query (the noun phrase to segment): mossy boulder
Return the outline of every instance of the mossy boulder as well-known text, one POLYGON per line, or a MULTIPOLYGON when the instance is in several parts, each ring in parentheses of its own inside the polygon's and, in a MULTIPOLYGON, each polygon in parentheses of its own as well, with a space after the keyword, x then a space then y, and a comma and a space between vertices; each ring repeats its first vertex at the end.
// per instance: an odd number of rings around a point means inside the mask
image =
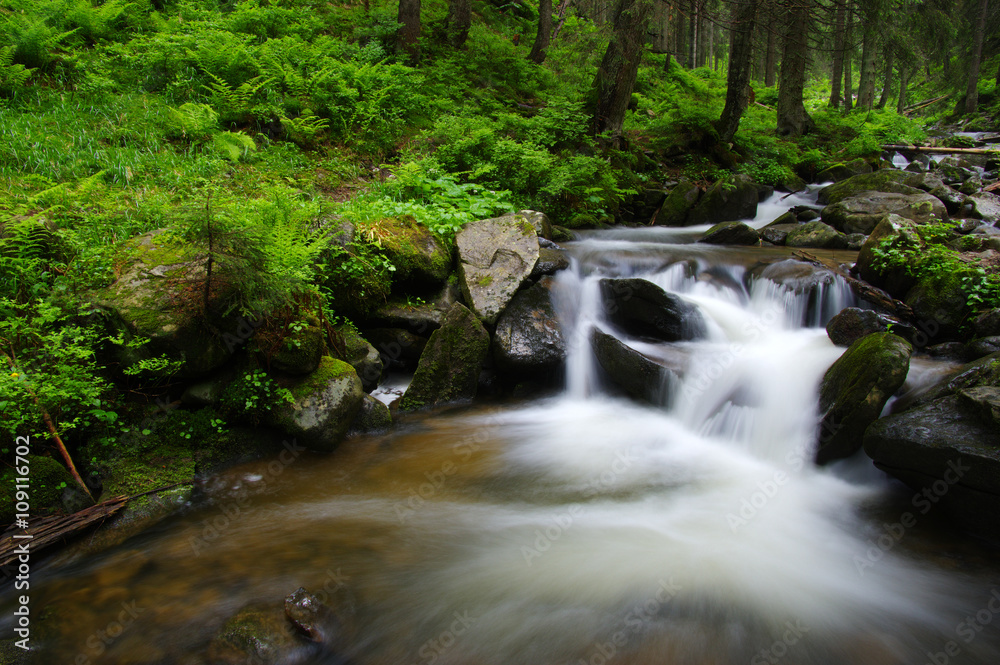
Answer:
POLYGON ((948 211, 941 201, 929 194, 918 192, 911 194, 889 193, 872 191, 843 199, 824 208, 822 212, 822 221, 845 233, 857 233, 870 234, 884 215, 893 214, 924 224, 937 220, 948 220, 948 211))
POLYGON ((1000 197, 990 192, 978 192, 970 196, 965 200, 972 204, 972 215, 990 224, 995 225, 1000 222, 1000 197))
POLYGON ((701 191, 697 185, 687 180, 681 180, 668 194, 655 217, 655 223, 659 225, 676 227, 683 226, 687 223, 688 214, 698 201, 701 191))
POLYGON ((376 388, 380 382, 384 371, 384 365, 381 355, 378 350, 353 327, 344 325, 335 328, 335 332, 339 335, 344 347, 337 350, 340 359, 350 364, 355 370, 362 383, 365 392, 370 392, 376 388))
POLYGON ((566 358, 566 345, 553 304, 551 290, 554 285, 551 278, 544 278, 539 282, 527 289, 518 292, 498 319, 494 339, 493 353, 499 370, 515 374, 526 373, 535 374, 546 373, 555 374, 566 358))
MULTIPOLYGON (((784 245, 789 233, 795 230, 799 227, 798 223, 794 221, 794 215, 787 213, 785 214, 792 219, 791 221, 779 223, 772 223, 759 230, 759 235, 762 240, 777 245, 784 245)), ((785 215, 781 217, 788 219, 785 215)))
POLYGON ((856 266, 862 279, 875 286, 884 289, 897 299, 902 299, 915 284, 915 279, 902 267, 887 268, 880 265, 876 255, 876 250, 884 240, 898 238, 901 243, 916 248, 923 247, 924 243, 917 232, 917 222, 890 213, 881 219, 863 245, 859 253, 856 266))
POLYGON ((848 245, 847 237, 832 227, 820 221, 812 221, 797 226, 789 231, 785 237, 784 244, 790 247, 825 248, 830 249, 846 249, 848 245))
POLYGON ((912 327, 893 318, 873 310, 849 307, 842 310, 827 323, 826 330, 829 338, 837 346, 848 347, 856 341, 872 333, 888 332, 891 326, 894 333, 906 338, 914 332, 912 327))
POLYGON ((475 222, 466 225, 456 238, 459 256, 459 273, 461 290, 466 302, 480 319, 490 324, 494 324, 511 299, 532 273, 540 255, 537 232, 528 219, 519 213, 475 222))
POLYGON ((747 175, 737 175, 730 178, 723 178, 715 182, 700 198, 698 202, 690 211, 687 217, 686 225, 707 224, 753 218, 756 214, 759 197, 757 187, 747 175))
POLYGON ((318 325, 307 322, 295 322, 280 346, 270 358, 270 367, 280 372, 293 375, 303 375, 308 374, 316 370, 326 350, 323 331, 318 325))
POLYGON ((548 240, 553 240, 553 227, 547 215, 539 211, 527 210, 520 210, 517 214, 525 218, 534 228, 538 237, 548 240))
POLYGON ((920 180, 920 175, 892 169, 883 169, 870 173, 857 175, 824 188, 818 194, 818 202, 825 205, 839 202, 845 199, 860 195, 865 192, 875 192, 896 193, 908 195, 919 194, 921 190, 912 184, 920 180))
POLYGON ((816 177, 816 181, 820 183, 827 182, 839 182, 854 176, 872 172, 872 167, 863 159, 859 158, 848 162, 837 163, 817 173, 816 177))
POLYGON ((490 340, 489 335, 475 315, 463 305, 456 303, 447 314, 440 328, 432 334, 420 359, 415 375, 400 404, 401 411, 414 410, 454 401, 472 399, 476 395, 479 373, 488 355, 490 340))
POLYGON ((562 270, 568 269, 571 265, 569 254, 564 250, 551 247, 541 247, 539 251, 539 258, 530 277, 532 279, 536 279, 545 275, 552 275, 562 270))
POLYGON ((286 663, 302 663, 311 662, 319 656, 322 650, 321 644, 307 637, 290 621, 282 607, 269 605, 253 605, 244 608, 226 622, 212 641, 206 653, 208 665, 244 665, 249 662, 261 665, 282 665, 286 663))
POLYGON ((381 219, 361 229, 362 234, 369 234, 377 240, 385 255, 395 267, 394 280, 398 285, 414 288, 438 286, 445 281, 451 271, 452 263, 451 253, 443 241, 432 233, 428 228, 417 223, 413 217, 405 215, 397 217, 381 219))
POLYGON ((873 333, 855 341, 827 371, 820 386, 820 410, 823 414, 816 456, 817 463, 822 464, 851 455, 861 448, 865 429, 878 418, 887 401, 902 385, 908 372, 912 346, 905 339, 889 333, 873 333))
POLYGON ((933 343, 949 340, 961 339, 965 324, 972 314, 972 309, 968 303, 968 295, 963 285, 961 272, 943 272, 921 277, 903 298, 904 302, 911 307, 917 319, 926 322, 933 322, 934 335, 930 335, 933 343))
POLYGON ((278 428, 312 450, 331 451, 338 445, 348 430, 362 404, 364 393, 361 381, 352 365, 324 355, 316 371, 304 378, 290 382, 288 387, 292 395, 293 401, 268 412, 268 423, 278 428))
POLYGON ((974 321, 974 326, 977 336, 984 337, 1000 335, 1000 308, 995 308, 979 314, 974 321))
POLYGON ((350 427, 347 435, 356 435, 378 433, 384 432, 392 427, 392 417, 388 406, 370 395, 366 394, 363 399, 362 405, 350 427))
MULTIPOLYGON (((121 258, 124 264, 120 277, 114 284, 95 293, 93 299, 111 312, 112 325, 123 329, 132 335, 149 338, 149 343, 136 350, 123 350, 119 362, 127 366, 143 358, 165 354, 169 359, 183 362, 177 376, 184 378, 203 376, 225 363, 240 344, 252 334, 253 328, 247 324, 248 335, 241 334, 240 327, 244 324, 236 316, 220 317, 213 314, 211 305, 206 319, 202 295, 206 274, 206 255, 200 250, 187 244, 164 229, 144 234, 128 242, 121 258)), ((239 286, 217 263, 217 269, 213 275, 213 302, 239 286)))
POLYGON ((758 245, 760 241, 760 235, 755 229, 741 222, 728 221, 716 224, 707 230, 698 242, 721 245, 736 245, 749 246, 758 245))
MULTIPOLYGON (((92 505, 93 501, 83 490, 63 465, 54 459, 39 455, 28 455, 30 507, 29 514, 33 516, 72 513, 92 505)), ((15 479, 17 475, 14 467, 5 466, 0 474, 0 524, 9 524, 15 519, 16 496, 15 479)))

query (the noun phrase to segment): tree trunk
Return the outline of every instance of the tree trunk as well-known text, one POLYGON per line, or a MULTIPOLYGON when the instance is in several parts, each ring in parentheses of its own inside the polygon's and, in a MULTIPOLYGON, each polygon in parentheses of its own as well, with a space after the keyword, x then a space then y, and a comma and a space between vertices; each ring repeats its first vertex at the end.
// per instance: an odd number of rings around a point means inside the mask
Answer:
POLYGON ((406 53, 411 61, 416 62, 419 58, 419 44, 421 28, 420 16, 421 0, 400 0, 398 10, 397 21, 400 25, 397 34, 397 50, 406 53))
POLYGON ((691 9, 691 13, 688 20, 689 26, 689 44, 688 65, 689 69, 693 69, 697 67, 698 40, 698 26, 699 22, 698 13, 699 6, 698 5, 699 0, 691 0, 690 5, 691 9))
MULTIPOLYGON (((467 39, 471 23, 471 0, 449 0, 449 9, 446 21, 446 29, 448 42, 455 48, 461 48, 467 39)), ((549 26, 551 30, 551 0, 540 0, 541 4, 548 3, 550 7, 549 16, 549 26)), ((546 34, 546 46, 548 37, 546 34)))
POLYGON ((908 67, 902 62, 899 67, 899 73, 900 85, 897 106, 897 113, 902 114, 906 108, 907 88, 910 71, 908 67))
POLYGON ((835 108, 839 107, 841 102, 841 84, 843 76, 845 41, 844 25, 845 21, 845 5, 842 1, 837 3, 835 18, 832 73, 831 78, 832 87, 829 106, 835 108))
POLYGON ((679 65, 685 68, 686 64, 687 44, 688 28, 687 24, 688 18, 685 11, 681 7, 679 3, 676 8, 675 43, 675 57, 679 65))
POLYGON ((979 7, 971 51, 971 57, 966 96, 965 113, 976 113, 978 102, 978 81, 981 62, 982 50, 988 5, 988 0, 980 0, 979 7))
POLYGON ((777 41, 776 36, 777 24, 773 2, 768 2, 767 37, 764 76, 764 82, 766 87, 774 87, 776 80, 776 61, 777 41))
POLYGON ((887 45, 885 55, 885 66, 883 87, 877 107, 879 109, 884 109, 890 96, 893 76, 893 49, 887 45))
POLYGON ((556 39, 565 22, 565 14, 570 0, 562 0, 558 10, 558 21, 551 35, 550 43, 556 39))
POLYGON ((851 0, 848 0, 846 12, 844 64, 844 90, 843 94, 844 104, 844 110, 850 110, 853 106, 853 76, 852 67, 854 50, 853 43, 853 32, 854 16, 851 0))
POLYGON ((863 16, 863 33, 861 67, 858 92, 857 108, 868 110, 872 108, 874 101, 874 92, 877 34, 877 26, 870 16, 863 16))
POLYGON ((613 147, 621 147, 621 132, 639 67, 648 21, 651 11, 651 0, 619 0, 616 7, 613 24, 613 33, 595 78, 594 87, 595 97, 592 118, 592 134, 609 133, 613 147))
POLYGON ((749 103, 749 82, 752 60, 753 38, 757 18, 758 0, 738 0, 734 13, 734 20, 731 30, 728 69, 726 103, 717 125, 721 141, 725 143, 731 142, 738 128, 740 120, 749 103))
POLYGON ((783 52, 780 71, 779 93, 777 107, 777 130, 780 135, 800 136, 813 128, 814 122, 805 110, 803 96, 809 55, 808 51, 809 23, 812 0, 796 0, 795 4, 789 11, 789 16, 783 42, 783 52))
POLYGON ((550 36, 552 28, 552 4, 551 0, 539 0, 539 17, 536 38, 529 55, 529 59, 539 65, 544 61, 546 54, 546 50, 550 42, 550 36))

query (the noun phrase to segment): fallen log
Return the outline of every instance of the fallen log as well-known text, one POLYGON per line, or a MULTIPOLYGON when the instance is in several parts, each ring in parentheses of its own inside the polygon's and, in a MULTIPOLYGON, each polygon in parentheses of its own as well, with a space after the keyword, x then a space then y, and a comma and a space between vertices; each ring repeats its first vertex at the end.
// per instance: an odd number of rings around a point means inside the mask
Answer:
POLYGON ((916 111, 931 105, 942 100, 946 99, 949 95, 944 95, 904 108, 903 115, 906 115, 914 111, 916 111))
POLYGON ((884 291, 873 286, 862 280, 855 278, 832 261, 824 261, 812 254, 802 251, 795 251, 792 255, 799 259, 814 265, 827 268, 844 278, 856 296, 870 303, 878 309, 899 319, 906 322, 911 322, 915 320, 913 309, 901 301, 896 300, 884 291))
POLYGON ((967 154, 990 155, 1000 155, 1000 149, 980 148, 952 148, 936 146, 919 146, 900 144, 883 144, 882 149, 888 151, 903 151, 946 154, 967 154))

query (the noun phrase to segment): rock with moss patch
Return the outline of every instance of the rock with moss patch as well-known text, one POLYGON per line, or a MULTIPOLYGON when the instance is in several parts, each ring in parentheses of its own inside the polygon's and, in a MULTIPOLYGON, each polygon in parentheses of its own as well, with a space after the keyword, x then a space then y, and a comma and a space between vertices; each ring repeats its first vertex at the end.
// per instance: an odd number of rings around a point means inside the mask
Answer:
POLYGON ((894 214, 924 224, 937 220, 948 220, 948 213, 943 203, 935 197, 922 192, 907 195, 896 193, 866 192, 859 195, 844 199, 823 209, 822 218, 824 222, 844 233, 857 233, 870 234, 885 214, 894 214))
POLYGON ((361 380, 352 366, 343 361, 324 356, 317 370, 305 378, 292 382, 289 386, 293 401, 269 412, 269 422, 310 449, 321 451, 332 451, 344 437, 362 404, 364 393, 361 380))
POLYGON ((917 224, 913 221, 890 213, 881 219, 861 248, 856 264, 861 278, 873 285, 886 290, 894 297, 900 299, 915 285, 915 279, 902 267, 885 267, 878 259, 877 252, 883 241, 898 242, 917 248, 923 247, 924 243, 917 231, 917 224))
MULTIPOLYGON (((253 327, 233 316, 221 317, 210 314, 206 320, 200 289, 190 287, 203 284, 207 274, 205 254, 161 228, 129 241, 124 252, 125 266, 119 278, 113 285, 95 293, 95 300, 111 312, 111 323, 133 335, 149 339, 149 343, 136 350, 121 348, 119 362, 126 366, 145 358, 166 355, 169 359, 183 362, 177 375, 183 378, 203 376, 225 363, 236 349, 253 333, 253 327), (246 326, 247 334, 242 334, 240 326, 246 326)), ((219 264, 213 279, 219 291, 226 291, 238 287, 219 264)), ((213 298, 224 296, 213 291, 213 298)))
POLYGON ((907 375, 912 347, 906 340, 889 333, 874 333, 855 341, 824 375, 820 390, 820 409, 823 414, 816 457, 817 463, 824 464, 837 459, 849 456, 861 448, 865 429, 878 418, 887 401, 903 383, 907 375))
POLYGON ((539 258, 530 277, 536 279, 544 275, 551 275, 562 270, 568 269, 571 266, 568 254, 565 250, 548 247, 542 247, 539 251, 539 258))
POLYGON ((415 375, 400 404, 400 410, 413 410, 475 397, 479 374, 489 350, 489 335, 474 314, 461 304, 456 303, 446 316, 441 328, 433 333, 420 359, 415 375))
POLYGON ((390 429, 392 425, 392 417, 388 406, 366 393, 363 400, 362 405, 350 427, 348 435, 355 435, 381 433, 390 429))
MULTIPOLYGON (((42 515, 72 513, 92 505, 93 501, 83 490, 64 466, 54 459, 38 455, 28 455, 26 459, 31 479, 31 515, 42 515)), ((7 524, 14 521, 16 504, 14 490, 15 467, 5 467, 0 475, 0 524, 7 524)))
POLYGON ((303 664, 314 661, 322 652, 322 644, 309 638, 294 626, 281 606, 260 604, 245 607, 227 621, 208 647, 206 657, 209 665, 244 665, 248 663, 257 663, 261 665, 280 665, 303 664))
POLYGON ((707 224, 753 218, 757 214, 758 190, 750 178, 744 175, 737 175, 731 178, 722 178, 709 187, 689 213, 686 221, 686 225, 707 224))
POLYGON ((741 222, 729 221, 717 224, 708 229, 698 241, 703 243, 723 245, 737 245, 750 246, 759 244, 760 236, 756 230, 741 222))
POLYGON ((566 359, 566 346, 552 300, 553 279, 544 277, 539 283, 517 293, 497 321, 494 342, 494 355, 499 370, 512 373, 555 373, 566 359))
POLYGON ((831 249, 847 249, 848 243, 846 236, 830 226, 820 221, 812 221, 797 226, 786 234, 784 245, 791 247, 824 248, 831 249))
POLYGON ((543 238, 549 240, 553 240, 553 228, 548 216, 541 212, 530 210, 520 210, 517 214, 525 218, 535 229, 536 233, 539 238, 543 238))
MULTIPOLYGON (((760 238, 775 245, 784 245, 789 233, 797 229, 799 225, 795 221, 784 223, 772 223, 763 228, 759 232, 760 238)), ((795 216, 792 216, 793 221, 795 216)))
POLYGON ((537 234, 531 223, 522 215, 515 214, 469 223, 456 237, 460 262, 459 267, 460 284, 465 300, 478 317, 492 325, 522 285, 531 275, 539 256, 539 246, 537 234))
POLYGON ((833 204, 866 192, 874 192, 895 193, 907 195, 913 195, 921 193, 920 189, 911 184, 921 179, 920 175, 892 169, 883 169, 871 173, 857 175, 824 188, 818 194, 818 203, 826 205, 833 204))
POLYGON ((973 210, 973 216, 981 219, 985 222, 995 225, 1000 223, 1000 197, 990 192, 979 192, 967 197, 967 201, 972 204, 973 210))
POLYGON ((343 356, 340 358, 352 366, 361 380, 364 391, 369 393, 377 387, 382 377, 384 366, 381 355, 377 349, 354 328, 346 325, 337 327, 335 331, 339 334, 343 342, 343 356))
POLYGON ((949 340, 961 339, 964 325, 973 312, 968 303, 968 295, 962 281, 962 272, 942 272, 922 276, 908 292, 903 299, 912 309, 916 318, 921 321, 933 323, 934 334, 929 335, 933 343, 949 340))
POLYGON ((394 281, 413 288, 434 287, 444 282, 451 271, 452 257, 448 247, 426 227, 416 222, 414 218, 404 215, 399 217, 382 219, 371 224, 362 234, 370 233, 378 242, 386 256, 395 267, 394 281))
POLYGON ((281 345, 270 358, 270 366, 277 371, 297 376, 308 374, 316 370, 326 350, 323 332, 318 325, 296 322, 281 345))
POLYGON ((911 326, 889 316, 872 310, 862 309, 855 307, 847 307, 830 319, 826 327, 829 339, 837 346, 848 347, 856 341, 870 334, 880 332, 888 332, 891 328, 893 333, 908 340, 914 331, 911 326))
POLYGON ((681 180, 668 194, 655 217, 655 224, 666 226, 683 226, 687 224, 688 214, 698 201, 701 191, 697 185, 687 180, 681 180))
POLYGON ((816 182, 839 182, 854 176, 872 172, 872 167, 863 159, 859 158, 848 162, 838 163, 833 165, 817 173, 816 182))

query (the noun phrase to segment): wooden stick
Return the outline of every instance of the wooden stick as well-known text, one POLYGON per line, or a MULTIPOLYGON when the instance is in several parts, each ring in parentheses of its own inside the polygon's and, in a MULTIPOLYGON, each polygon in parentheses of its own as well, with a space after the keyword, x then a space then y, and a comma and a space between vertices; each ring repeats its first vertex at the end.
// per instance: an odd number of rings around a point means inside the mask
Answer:
POLYGON ((940 101, 945 99, 950 95, 944 95, 933 99, 913 105, 908 107, 903 110, 903 114, 905 115, 914 111, 919 110, 940 101))
POLYGON ((905 151, 931 153, 952 154, 1000 155, 1000 149, 976 148, 954 148, 931 146, 919 146, 900 144, 886 144, 881 147, 885 150, 905 151))

